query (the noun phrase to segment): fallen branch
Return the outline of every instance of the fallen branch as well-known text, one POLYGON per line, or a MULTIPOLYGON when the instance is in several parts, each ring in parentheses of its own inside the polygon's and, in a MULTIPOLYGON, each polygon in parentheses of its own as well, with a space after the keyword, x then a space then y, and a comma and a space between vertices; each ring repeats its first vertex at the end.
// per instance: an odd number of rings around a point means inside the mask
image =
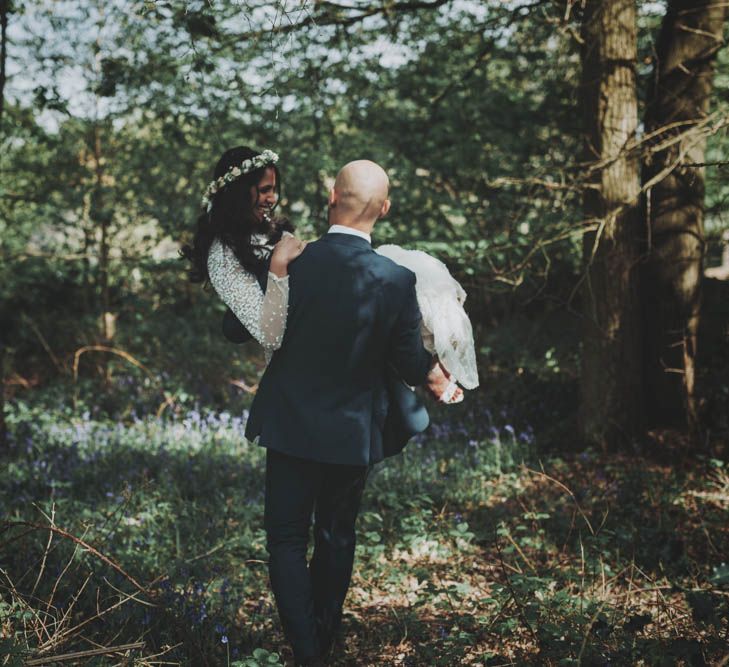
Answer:
POLYGON ((100 345, 90 345, 81 347, 74 353, 73 370, 73 378, 76 383, 78 379, 78 367, 80 358, 82 354, 92 351, 107 352, 119 356, 145 372, 151 379, 156 380, 150 370, 126 351, 108 346, 100 345))
POLYGON ((44 525, 27 521, 2 521, 5 530, 17 526, 24 526, 35 530, 46 531, 50 531, 67 539, 82 547, 91 554, 109 566, 128 581, 139 591, 149 596, 149 590, 138 582, 135 578, 130 575, 114 561, 83 540, 56 526, 52 525, 44 525))
POLYGON ((65 661, 100 655, 106 655, 123 651, 128 651, 138 649, 143 649, 146 644, 145 641, 109 647, 104 647, 46 657, 27 660, 24 664, 27 666, 33 666, 44 665, 56 662, 65 661))

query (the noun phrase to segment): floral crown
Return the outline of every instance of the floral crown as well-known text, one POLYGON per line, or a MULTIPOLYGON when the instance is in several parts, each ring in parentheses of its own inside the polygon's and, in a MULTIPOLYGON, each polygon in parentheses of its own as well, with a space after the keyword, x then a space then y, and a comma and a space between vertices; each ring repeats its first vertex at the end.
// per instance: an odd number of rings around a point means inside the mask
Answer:
POLYGON ((270 164, 275 164, 279 158, 278 154, 270 150, 266 149, 259 154, 245 160, 239 165, 230 167, 224 175, 214 180, 208 185, 202 198, 202 205, 209 213, 212 207, 212 196, 220 190, 227 184, 233 181, 244 174, 249 173, 270 164))

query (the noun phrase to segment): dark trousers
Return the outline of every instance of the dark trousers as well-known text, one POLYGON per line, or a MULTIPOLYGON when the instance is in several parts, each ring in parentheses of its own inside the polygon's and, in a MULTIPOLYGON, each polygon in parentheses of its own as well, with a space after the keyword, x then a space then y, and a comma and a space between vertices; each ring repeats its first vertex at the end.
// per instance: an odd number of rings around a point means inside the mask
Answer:
POLYGON ((328 650, 340 626, 343 604, 351 578, 355 547, 355 523, 369 468, 365 466, 355 466, 328 464, 296 458, 268 449, 266 463, 265 524, 271 585, 284 631, 293 648, 297 661, 321 655, 328 650), (312 510, 314 514, 314 550, 312 559, 307 568, 306 558, 312 510))

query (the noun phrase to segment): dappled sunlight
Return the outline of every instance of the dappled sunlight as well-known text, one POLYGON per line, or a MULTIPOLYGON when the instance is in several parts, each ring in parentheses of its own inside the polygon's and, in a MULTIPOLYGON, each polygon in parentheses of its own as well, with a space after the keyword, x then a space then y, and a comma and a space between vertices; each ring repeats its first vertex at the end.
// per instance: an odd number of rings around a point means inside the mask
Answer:
MULTIPOLYGON (((623 455, 605 456, 590 450, 570 456, 535 458, 529 428, 516 428, 474 396, 469 408, 435 410, 434 425, 399 456, 374 469, 359 519, 355 570, 344 620, 349 635, 336 664, 483 664, 484 655, 503 662, 551 664, 566 655, 626 662, 639 650, 689 659, 697 650, 707 657, 720 655, 721 635, 726 632, 725 555, 729 549, 729 527, 726 523, 729 477, 718 461, 694 461, 693 466, 674 466, 623 455)), ((15 603, 44 604, 56 589, 46 620, 33 622, 41 636, 68 643, 77 633, 65 611, 73 599, 75 624, 86 618, 101 640, 104 626, 93 620, 96 596, 103 596, 118 627, 129 641, 144 640, 147 655, 168 645, 167 658, 243 654, 256 648, 280 654, 283 637, 267 583, 267 557, 262 522, 263 450, 243 441, 244 416, 195 409, 165 418, 133 418, 125 423, 35 411, 21 406, 23 421, 12 416, 12 463, 3 474, 4 531, 12 538, 10 550, 1 547, 5 576, 0 585, 15 603), (82 558, 70 535, 97 550, 82 558), (49 517, 60 531, 48 542, 49 517)), ((29 645, 47 645, 28 636, 29 645)))

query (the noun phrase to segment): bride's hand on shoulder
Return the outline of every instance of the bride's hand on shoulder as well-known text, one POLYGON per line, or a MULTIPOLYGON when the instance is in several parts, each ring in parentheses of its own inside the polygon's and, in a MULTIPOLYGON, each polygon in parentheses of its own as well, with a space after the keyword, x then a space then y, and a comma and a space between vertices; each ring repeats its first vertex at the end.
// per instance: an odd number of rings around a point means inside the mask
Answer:
POLYGON ((287 275, 289 263, 298 257, 303 251, 306 246, 306 242, 289 233, 285 233, 274 247, 271 260, 270 270, 276 275, 280 277, 287 275))

